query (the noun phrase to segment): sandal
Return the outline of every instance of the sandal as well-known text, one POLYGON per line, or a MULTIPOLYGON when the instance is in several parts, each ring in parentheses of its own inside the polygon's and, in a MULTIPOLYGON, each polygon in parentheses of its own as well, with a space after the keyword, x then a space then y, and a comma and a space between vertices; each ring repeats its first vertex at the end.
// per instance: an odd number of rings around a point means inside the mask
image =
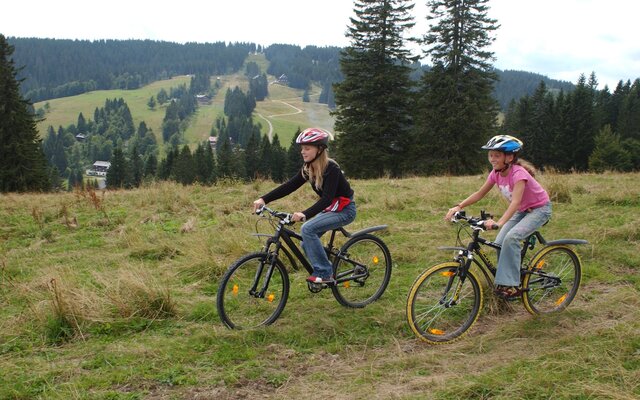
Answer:
POLYGON ((516 300, 522 296, 523 291, 521 287, 508 286, 498 285, 494 291, 495 295, 507 301, 512 301, 516 300))

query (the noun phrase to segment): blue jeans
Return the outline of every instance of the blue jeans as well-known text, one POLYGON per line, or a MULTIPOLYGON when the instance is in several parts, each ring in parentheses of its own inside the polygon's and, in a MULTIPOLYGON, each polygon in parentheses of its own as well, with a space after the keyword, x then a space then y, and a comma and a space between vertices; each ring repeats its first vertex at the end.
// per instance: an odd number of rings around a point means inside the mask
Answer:
POLYGON ((508 222, 504 224, 496 238, 495 242, 501 244, 502 248, 498 253, 498 263, 495 281, 495 285, 512 286, 519 286, 521 281, 520 270, 522 241, 534 232, 550 219, 552 211, 551 202, 527 212, 517 211, 508 222))
POLYGON ((344 226, 354 221, 356 214, 356 209, 355 202, 351 200, 351 203, 346 206, 339 212, 323 212, 317 215, 303 224, 301 228, 302 244, 304 251, 314 270, 313 275, 323 278, 328 278, 333 274, 332 267, 320 239, 325 232, 344 226))

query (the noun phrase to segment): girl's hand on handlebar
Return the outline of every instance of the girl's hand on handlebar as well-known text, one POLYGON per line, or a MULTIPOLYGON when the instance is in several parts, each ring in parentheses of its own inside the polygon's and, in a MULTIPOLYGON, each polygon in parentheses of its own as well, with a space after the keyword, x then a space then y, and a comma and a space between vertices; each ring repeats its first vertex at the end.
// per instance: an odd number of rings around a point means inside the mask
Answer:
POLYGON ((445 221, 451 221, 455 213, 460 211, 463 209, 459 206, 455 206, 451 208, 450 208, 444 218, 445 221))
POLYGON ((295 222, 304 222, 306 219, 306 215, 300 212, 296 212, 292 214, 292 216, 291 220, 295 222))
POLYGON ((266 204, 262 198, 259 198, 253 202, 253 212, 255 213, 261 208, 266 205, 266 204))
POLYGON ((499 229, 499 225, 493 220, 491 219, 489 219, 484 221, 484 225, 486 230, 490 230, 494 229, 495 230, 499 229))

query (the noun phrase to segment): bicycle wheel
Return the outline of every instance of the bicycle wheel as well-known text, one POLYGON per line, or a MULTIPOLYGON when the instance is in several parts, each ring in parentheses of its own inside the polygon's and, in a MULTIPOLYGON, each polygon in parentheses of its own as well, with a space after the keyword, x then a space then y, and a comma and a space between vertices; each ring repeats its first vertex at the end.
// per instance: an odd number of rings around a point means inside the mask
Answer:
POLYGON ((549 313, 562 310, 568 306, 576 295, 581 281, 581 265, 579 257, 571 248, 563 246, 550 246, 542 249, 532 260, 523 279, 523 300, 525 308, 532 314, 549 313))
POLYGON ((269 325, 277 319, 285 307, 289 291, 289 281, 287 271, 278 259, 273 269, 265 261, 269 256, 265 253, 252 253, 241 258, 232 265, 221 279, 217 294, 217 309, 222 322, 228 327, 234 329, 252 328, 262 325, 269 325), (272 271, 266 290, 262 292, 264 284, 271 270, 272 271))
POLYGON ((483 303, 483 297, 481 288, 475 275, 469 271, 463 281, 458 274, 461 265, 456 262, 446 262, 435 266, 424 272, 414 281, 409 292, 406 306, 407 320, 413 332, 418 338, 431 344, 438 344, 449 343, 459 339, 470 329, 477 319, 483 303))
POLYGON ((352 238, 345 243, 340 250, 341 255, 334 260, 334 270, 337 284, 331 287, 334 296, 341 305, 360 309, 378 299, 384 292, 390 280, 392 267, 391 255, 386 245, 380 238, 365 233, 352 238), (339 281, 346 278, 349 280, 339 281))

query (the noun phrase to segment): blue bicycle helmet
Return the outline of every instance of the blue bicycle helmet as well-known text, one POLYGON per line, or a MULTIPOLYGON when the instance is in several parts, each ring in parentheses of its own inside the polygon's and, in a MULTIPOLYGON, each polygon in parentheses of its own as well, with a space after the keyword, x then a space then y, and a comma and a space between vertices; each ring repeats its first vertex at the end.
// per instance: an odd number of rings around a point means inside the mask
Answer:
POLYGON ((522 141, 512 136, 508 135, 498 135, 491 138, 482 148, 486 150, 494 150, 501 151, 507 153, 516 153, 522 149, 523 145, 522 141))

